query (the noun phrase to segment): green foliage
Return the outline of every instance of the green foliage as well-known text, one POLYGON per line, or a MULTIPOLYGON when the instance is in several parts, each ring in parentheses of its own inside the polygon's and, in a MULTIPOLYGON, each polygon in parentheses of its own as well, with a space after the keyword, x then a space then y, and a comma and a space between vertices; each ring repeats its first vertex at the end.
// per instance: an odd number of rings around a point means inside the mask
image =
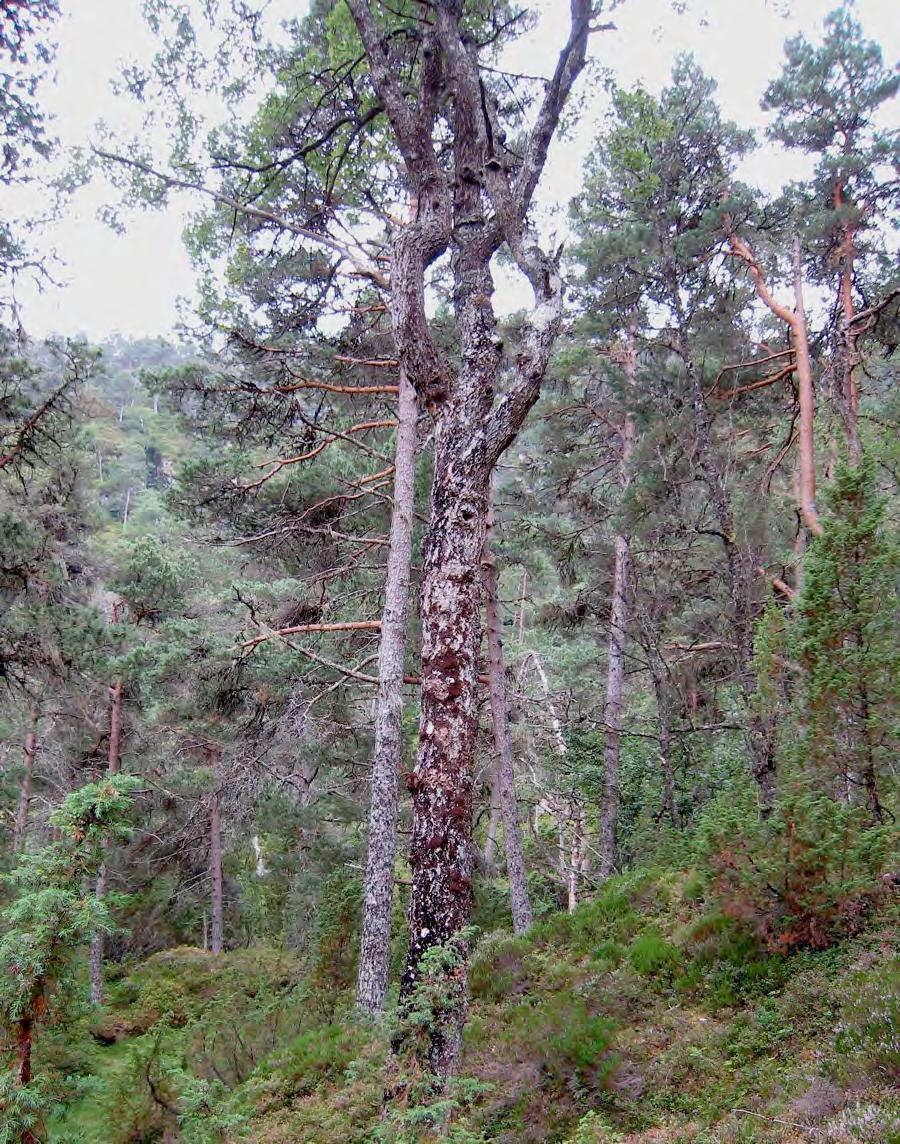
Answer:
POLYGON ((359 923, 362 905, 362 884, 358 878, 349 876, 345 870, 338 869, 327 879, 318 902, 311 938, 310 966, 312 986, 333 999, 355 983, 359 948, 359 923))
POLYGON ((4 1076, 0 1096, 0 1125, 7 1139, 21 1139, 23 1132, 40 1124, 48 1103, 48 1090, 43 1077, 31 1075, 32 1044, 37 1031, 49 1018, 48 1005, 54 999, 57 1020, 63 1019, 72 1001, 71 990, 79 952, 95 933, 112 931, 108 902, 97 899, 88 884, 101 864, 104 844, 112 838, 124 839, 129 834, 136 780, 126 776, 114 776, 72 792, 51 817, 51 824, 60 832, 60 840, 40 850, 23 854, 8 880, 15 894, 2 913, 3 934, 0 938, 0 1020, 10 1042, 5 1049, 16 1054, 16 1070, 4 1076))
POLYGON ((805 732, 800 765, 837 794, 840 786, 857 787, 873 821, 881 818, 876 787, 897 739, 895 698, 900 660, 893 629, 897 612, 896 543, 886 528, 884 499, 877 494, 874 464, 866 462, 855 468, 840 464, 828 493, 824 535, 813 543, 807 557, 803 592, 791 643, 803 670, 799 699, 805 732))
POLYGON ((885 887, 882 877, 897 841, 893 828, 868 828, 865 809, 841 804, 813 787, 794 782, 782 792, 776 814, 766 823, 755 822, 735 808, 721 805, 704 819, 701 835, 712 877, 712 891, 723 913, 749 927, 772 952, 797 947, 824 948, 843 935, 863 927, 867 913, 876 905, 885 887))
POLYGON ((871 971, 859 974, 848 982, 838 1030, 837 1047, 840 1052, 845 1053, 864 1075, 877 1076, 889 1084, 897 1084, 900 1079, 900 976, 900 960, 895 959, 871 971))
POLYGON ((652 977, 670 974, 678 964, 680 954, 663 936, 655 927, 649 927, 640 933, 631 944, 628 951, 628 958, 633 968, 643 976, 652 977))

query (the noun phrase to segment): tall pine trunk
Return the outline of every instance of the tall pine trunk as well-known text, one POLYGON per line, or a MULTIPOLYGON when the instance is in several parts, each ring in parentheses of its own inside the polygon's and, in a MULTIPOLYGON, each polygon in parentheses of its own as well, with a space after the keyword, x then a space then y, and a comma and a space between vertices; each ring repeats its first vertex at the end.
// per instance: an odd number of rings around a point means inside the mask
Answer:
POLYGON ((434 422, 434 470, 421 585, 422 636, 421 707, 417 761, 408 781, 413 797, 408 957, 402 984, 404 1000, 417 988, 426 954, 438 944, 446 949, 438 973, 444 994, 432 1020, 426 1066, 443 1082, 457 1063, 466 1005, 468 951, 464 933, 472 906, 472 796, 477 709, 477 663, 481 645, 482 558, 491 473, 502 452, 514 440, 538 393, 561 322, 562 284, 555 261, 541 250, 527 222, 529 208, 571 87, 584 66, 593 13, 589 0, 570 0, 569 35, 518 153, 505 150, 499 121, 505 112, 482 77, 479 57, 459 3, 435 3, 423 40, 420 72, 411 92, 399 81, 384 30, 365 0, 346 0, 364 48, 373 86, 390 122, 417 211, 407 249, 393 248, 391 271, 391 315, 397 354, 434 422), (536 307, 522 331, 513 385, 495 405, 504 348, 493 313, 491 259, 505 245, 532 287, 536 307), (461 360, 454 377, 429 336, 424 301, 424 270, 448 250, 453 281, 453 305, 461 360), (449 134, 437 122, 445 113, 449 134))
POLYGON ((386 583, 378 666, 379 686, 375 719, 367 859, 356 1002, 361 1011, 377 1012, 383 1008, 387 990, 393 902, 398 792, 398 771, 401 754, 404 669, 413 530, 417 402, 416 393, 405 368, 401 365, 399 380, 398 420, 394 461, 395 471, 386 583))
MULTIPOLYGON (((853 279, 856 254, 856 226, 846 220, 842 226, 842 237, 840 247, 840 272, 839 285, 841 390, 840 395, 850 462, 854 467, 860 463, 861 453, 858 428, 858 395, 857 368, 859 364, 858 337, 854 323, 855 309, 853 294, 853 279)), ((845 205, 842 182, 838 182, 834 195, 835 206, 838 211, 845 205)))
POLYGON ((489 509, 487 521, 483 563, 485 588, 489 675, 489 691, 497 764, 497 780, 499 803, 504 825, 504 839, 514 933, 523 934, 532 925, 533 917, 527 883, 521 826, 519 821, 512 738, 509 723, 502 641, 502 622, 499 603, 496 564, 492 549, 493 510, 489 509))
MULTIPOLYGON (((615 538, 614 574, 610 616, 610 630, 606 694, 604 710, 604 748, 603 797, 600 826, 600 875, 604 878, 611 876, 615 866, 617 839, 617 826, 620 796, 619 781, 626 632, 628 621, 628 585, 630 561, 630 538, 621 532, 615 538)), ((620 484, 624 494, 629 484, 628 468, 633 445, 635 428, 633 414, 626 413, 621 432, 620 484)), ((630 381, 634 380, 633 349, 629 347, 629 362, 630 381)))
POLYGON ((444 1078, 453 1073, 458 1057, 467 1000, 466 967, 468 944, 457 935, 468 925, 472 904, 472 808, 474 751, 477 722, 477 672, 481 635, 481 561, 484 543, 489 477, 486 466, 474 458, 467 465, 458 446, 457 419, 448 417, 438 426, 431 517, 422 578, 422 677, 419 751, 415 768, 408 781, 413 797, 413 828, 410 857, 413 878, 409 909, 409 947, 402 992, 408 996, 419 980, 423 955, 434 946, 455 941, 458 964, 444 979, 446 993, 432 1032, 429 1061, 432 1072, 444 1078))

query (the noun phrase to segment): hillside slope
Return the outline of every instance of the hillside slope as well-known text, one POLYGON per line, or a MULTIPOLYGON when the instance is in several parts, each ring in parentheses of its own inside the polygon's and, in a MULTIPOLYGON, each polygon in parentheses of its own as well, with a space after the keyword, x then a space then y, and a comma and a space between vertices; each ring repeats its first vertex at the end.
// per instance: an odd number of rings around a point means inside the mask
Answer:
MULTIPOLYGON (((691 873, 640 871, 612 879, 574 914, 550 914, 525 938, 498 931, 478 936, 471 977, 472 999, 461 1078, 441 1100, 430 1096, 426 1079, 388 1052, 389 1030, 357 1025, 350 1008, 354 936, 348 927, 324 926, 308 963, 260 948, 212 957, 200 950, 180 949, 156 955, 119 982, 102 1021, 84 1022, 67 1042, 46 1044, 71 1103, 52 1124, 52 1140, 92 1144, 160 1140, 331 1144, 373 1141, 626 1142, 822 1141, 884 1143, 900 1139, 900 1061, 896 906, 884 901, 862 931, 825 950, 767 954, 743 924, 708 906, 700 879, 691 873), (393 1095, 382 1116, 382 1093, 393 1095)), ((420 1004, 416 1019, 426 1023, 433 996, 420 1004)))

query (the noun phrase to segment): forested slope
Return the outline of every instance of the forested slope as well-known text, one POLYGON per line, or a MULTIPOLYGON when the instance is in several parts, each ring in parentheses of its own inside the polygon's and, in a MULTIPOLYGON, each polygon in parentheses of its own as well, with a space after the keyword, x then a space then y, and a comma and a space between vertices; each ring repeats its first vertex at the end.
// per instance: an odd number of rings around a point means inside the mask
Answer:
MULTIPOLYGON (((15 1141, 665 1141, 893 1141, 900 1130, 897 1034, 897 335, 895 74, 846 9, 831 15, 820 38, 788 41, 782 74, 765 92, 773 142, 805 154, 810 177, 769 198, 740 182, 740 162, 755 140, 718 111, 713 82, 684 57, 661 92, 612 88, 561 251, 533 230, 534 200, 550 147, 603 39, 598 10, 573 0, 553 75, 544 82, 504 71, 504 44, 521 31, 506 4, 362 4, 317 4, 277 47, 252 38, 241 64, 268 82, 258 111, 205 139, 182 101, 201 76, 229 100, 248 78, 203 69, 201 22, 241 44, 248 13, 158 11, 159 69, 128 78, 133 95, 184 112, 164 157, 109 139, 94 150, 130 198, 158 206, 175 189, 199 196, 189 241, 205 286, 195 341, 33 342, 7 306, 0 341, 0 805, 5 830, 0 938, 0 1140, 15 1141), (531 308, 502 318, 493 291, 498 259, 516 268, 534 296, 531 308)), ((11 284, 28 258, 26 226, 0 243, 0 271, 11 284)), ((46 147, 38 106, 20 136, 37 156, 46 147)), ((21 43, 41 44, 41 23, 21 20, 21 43)), ((13 45, 10 76, 31 58, 13 45)))

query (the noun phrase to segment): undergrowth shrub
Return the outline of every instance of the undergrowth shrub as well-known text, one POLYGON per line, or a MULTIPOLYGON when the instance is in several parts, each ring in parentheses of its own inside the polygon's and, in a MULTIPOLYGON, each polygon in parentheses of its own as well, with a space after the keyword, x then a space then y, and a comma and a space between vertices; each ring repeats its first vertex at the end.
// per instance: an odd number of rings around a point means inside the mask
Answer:
POLYGON ((697 838, 709 871, 711 896, 719 911, 755 932, 768 951, 784 953, 797 948, 825 949, 838 939, 860 931, 872 910, 889 888, 885 876, 890 854, 895 850, 897 837, 894 827, 869 825, 864 808, 842 804, 810 787, 795 782, 786 788, 773 819, 762 823, 749 807, 721 802, 706 814, 697 838))
POLYGON ((629 961, 636 972, 645 977, 655 977, 670 976, 677 966, 680 959, 679 951, 665 939, 657 927, 651 926, 641 932, 632 942, 628 952, 629 961))
MULTIPOLYGON (((325 881, 317 907, 311 938, 310 959, 310 981, 313 988, 321 992, 323 996, 332 998, 353 985, 356 977, 360 940, 359 921, 362 909, 362 884, 358 878, 349 878, 344 868, 340 868, 325 881)), ((334 1013, 334 1004, 329 1011, 334 1013)))
POLYGON ((876 970, 857 975, 852 981, 846 995, 838 1028, 837 1049, 848 1056, 867 1075, 895 1085, 900 1085, 900 959, 895 959, 876 970))

